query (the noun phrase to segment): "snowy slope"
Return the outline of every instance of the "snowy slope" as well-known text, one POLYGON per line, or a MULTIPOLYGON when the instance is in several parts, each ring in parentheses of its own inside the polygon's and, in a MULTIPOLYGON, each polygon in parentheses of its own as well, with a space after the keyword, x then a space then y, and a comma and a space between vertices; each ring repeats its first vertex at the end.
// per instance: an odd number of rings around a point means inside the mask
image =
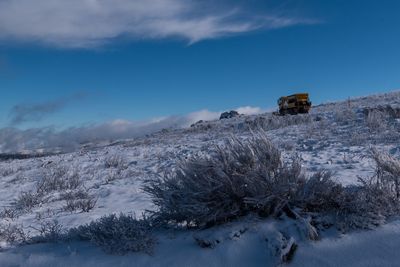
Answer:
MULTIPOLYGON (((223 142, 225 138, 234 135, 244 138, 251 136, 253 131, 263 130, 282 152, 285 159, 298 155, 305 170, 310 172, 325 169, 333 171, 337 180, 346 185, 357 183, 357 178, 373 176, 374 166, 368 155, 372 146, 400 157, 400 120, 395 117, 374 119, 365 115, 367 109, 382 109, 388 105, 394 108, 400 108, 400 92, 365 97, 348 101, 326 104, 315 107, 310 115, 277 117, 269 113, 251 116, 243 116, 221 121, 203 122, 186 129, 170 129, 132 140, 123 140, 106 145, 87 145, 76 152, 45 157, 19 160, 0 161, 0 226, 18 226, 31 235, 35 235, 43 222, 56 220, 66 229, 88 223, 104 215, 121 212, 140 216, 146 210, 156 209, 150 199, 142 190, 143 180, 161 175, 173 170, 179 160, 200 153, 206 154, 212 147, 223 142), (48 189, 32 207, 20 210, 15 214, 8 213, 20 204, 23 194, 37 192, 39 183, 46 177, 51 179, 61 175, 64 179, 78 177, 79 181, 76 187, 48 189), (94 208, 87 212, 66 209, 68 202, 66 192, 84 192, 87 198, 95 200, 94 208)), ((227 231, 225 241, 214 249, 201 249, 194 241, 195 232, 159 232, 159 242, 153 256, 138 253, 125 256, 111 256, 87 243, 57 244, 43 244, 12 248, 4 242, 0 244, 4 251, 0 252, 0 266, 205 266, 273 266, 277 263, 264 239, 272 230, 280 227, 271 221, 259 221, 251 218, 222 227, 222 232, 227 231), (238 239, 228 237, 242 226, 249 230, 238 239)), ((371 232, 352 233, 342 236, 336 233, 326 233, 327 239, 313 243, 304 240, 293 261, 292 266, 396 266, 400 259, 392 250, 400 245, 400 221, 394 221, 371 232), (344 255, 339 260, 337 255, 344 255)))

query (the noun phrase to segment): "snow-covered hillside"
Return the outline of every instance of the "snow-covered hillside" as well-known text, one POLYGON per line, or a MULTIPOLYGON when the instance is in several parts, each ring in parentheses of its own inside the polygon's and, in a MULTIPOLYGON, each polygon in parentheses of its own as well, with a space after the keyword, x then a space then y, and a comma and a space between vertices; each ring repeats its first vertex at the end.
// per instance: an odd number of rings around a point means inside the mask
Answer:
MULTIPOLYGON (((131 140, 121 140, 105 145, 85 145, 75 152, 44 157, 1 161, 0 168, 0 266, 274 266, 280 264, 273 247, 264 241, 277 233, 277 229, 285 228, 284 222, 247 216, 226 224, 205 230, 156 230, 157 242, 153 254, 133 253, 123 256, 110 255, 88 243, 78 241, 14 246, 11 238, 5 239, 6 233, 16 229, 28 236, 40 235, 44 227, 57 221, 60 228, 67 229, 89 223, 111 213, 133 214, 139 217, 147 210, 157 209, 150 197, 143 190, 143 181, 164 176, 173 171, 180 161, 196 155, 206 155, 217 145, 233 135, 243 140, 250 137, 256 132, 263 131, 281 152, 285 162, 297 155, 300 160, 304 171, 311 174, 323 169, 333 171, 334 179, 344 185, 357 184, 359 178, 373 177, 376 165, 370 155, 371 147, 400 159, 400 92, 384 94, 320 105, 314 108, 310 115, 284 116, 274 116, 270 113, 208 122, 199 122, 186 129, 169 129, 131 140), (220 240, 215 248, 201 248, 196 241, 197 236, 220 240)), ((331 230, 324 233, 321 241, 306 241, 298 233, 293 233, 299 247, 290 266, 397 266, 400 256, 393 252, 400 244, 400 221, 393 218, 391 222, 372 231, 341 233, 331 230)), ((14 239, 18 241, 23 237, 17 234, 14 239)))

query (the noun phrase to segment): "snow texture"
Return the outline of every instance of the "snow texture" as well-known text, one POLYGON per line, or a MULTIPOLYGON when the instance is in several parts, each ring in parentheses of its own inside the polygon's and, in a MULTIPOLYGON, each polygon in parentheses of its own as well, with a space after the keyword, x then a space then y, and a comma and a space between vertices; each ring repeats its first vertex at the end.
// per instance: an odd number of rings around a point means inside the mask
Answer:
MULTIPOLYGON (((205 230, 193 229, 188 230, 172 229, 159 230, 155 234, 157 242, 151 255, 141 252, 118 256, 106 254, 99 248, 88 242, 39 243, 20 247, 14 245, 28 236, 39 236, 47 233, 42 227, 56 226, 54 222, 67 229, 90 223, 107 215, 120 213, 139 218, 147 210, 157 211, 157 207, 143 190, 144 181, 161 177, 176 170, 178 162, 196 156, 205 156, 233 135, 243 140, 250 138, 257 131, 262 131, 282 153, 283 162, 288 163, 296 154, 304 171, 311 174, 323 169, 333 172, 333 179, 344 186, 360 184, 360 178, 365 181, 377 175, 377 169, 371 151, 378 151, 384 163, 389 159, 397 164, 400 157, 400 119, 397 111, 400 106, 400 92, 389 93, 316 106, 309 115, 288 116, 282 117, 268 113, 257 115, 241 115, 232 119, 199 122, 186 129, 167 129, 134 139, 98 143, 92 142, 81 146, 74 152, 19 159, 7 159, 0 161, 0 266, 9 266, 270 266, 281 264, 282 253, 295 243, 297 248, 290 266, 395 266, 400 261, 400 257, 396 251, 400 244, 400 223, 395 217, 387 224, 370 231, 340 233, 332 228, 321 233, 320 241, 310 241, 298 231, 302 226, 287 220, 261 219, 250 216, 205 230)), ((385 180, 395 178, 392 173, 398 171, 386 168, 382 163, 379 169, 385 180)))

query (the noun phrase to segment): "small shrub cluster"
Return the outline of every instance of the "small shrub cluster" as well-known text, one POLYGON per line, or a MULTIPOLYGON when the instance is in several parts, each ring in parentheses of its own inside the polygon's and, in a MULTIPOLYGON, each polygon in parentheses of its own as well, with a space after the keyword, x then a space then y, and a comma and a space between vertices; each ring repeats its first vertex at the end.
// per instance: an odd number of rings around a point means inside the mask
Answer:
POLYGON ((257 116, 254 118, 245 119, 245 123, 248 129, 261 129, 265 131, 282 128, 287 127, 293 125, 301 125, 310 123, 312 120, 311 116, 307 114, 298 114, 300 115, 280 116, 271 115, 267 116, 257 116))
POLYGON ((335 226, 343 232, 353 229, 371 229, 385 222, 386 218, 394 214, 392 209, 400 203, 393 202, 385 191, 379 189, 372 183, 368 183, 362 180, 360 186, 353 186, 345 187, 338 183, 332 180, 331 174, 326 172, 319 172, 310 177, 304 185, 299 200, 294 206, 301 208, 302 213, 314 215, 314 225, 335 226))
POLYGON ((399 206, 399 188, 400 166, 399 162, 384 155, 373 153, 373 157, 377 163, 377 176, 371 180, 361 180, 361 184, 357 186, 345 187, 333 180, 330 172, 320 171, 308 178, 303 174, 300 163, 296 159, 290 164, 283 163, 279 152, 264 135, 257 135, 245 141, 234 138, 230 139, 224 146, 218 147, 214 154, 207 156, 199 156, 183 161, 175 174, 165 177, 160 180, 149 180, 144 190, 152 196, 154 203, 159 207, 158 211, 153 214, 156 219, 163 223, 176 223, 196 227, 205 227, 224 222, 254 212, 262 216, 272 216, 279 217, 283 215, 299 221, 305 228, 309 237, 316 239, 314 226, 323 225, 334 225, 344 231, 355 228, 371 228, 384 222, 388 216, 395 214, 399 206), (312 217, 312 221, 304 219, 312 217))
POLYGON ((18 218, 19 214, 18 214, 17 210, 12 207, 8 208, 4 208, 0 213, 0 218, 5 219, 9 219, 13 220, 17 218, 18 218))
POLYGON ((54 242, 58 242, 62 241, 66 239, 66 233, 62 225, 56 220, 49 220, 45 221, 40 221, 39 229, 31 226, 32 229, 36 230, 38 234, 32 237, 29 232, 27 234, 24 230, 22 226, 13 224, 0 225, 0 243, 4 242, 9 245, 32 244, 37 243, 54 242))
POLYGON ((394 107, 390 105, 385 105, 387 106, 379 106, 371 108, 365 108, 363 111, 365 116, 368 117, 369 114, 377 111, 381 113, 386 117, 393 119, 397 119, 400 118, 400 108, 398 107, 394 107))
POLYGON ((356 120, 357 118, 357 114, 354 109, 350 108, 352 107, 348 107, 346 108, 345 108, 335 112, 334 117, 335 121, 339 124, 342 125, 346 125, 350 124, 356 120))
POLYGON ((53 210, 49 208, 46 209, 35 213, 35 220, 39 221, 43 221, 47 219, 49 219, 53 217, 57 214, 57 211, 53 210))
POLYGON ((29 241, 32 243, 59 242, 65 239, 65 231, 62 225, 56 220, 47 220, 41 222, 39 228, 37 228, 39 229, 33 228, 39 232, 39 235, 31 238, 29 241))
POLYGON ((210 156, 197 156, 184 161, 180 165, 178 171, 174 175, 158 180, 150 180, 143 189, 152 196, 154 203, 160 208, 156 215, 159 220, 167 222, 185 223, 195 226, 205 226, 223 222, 246 214, 255 210, 265 214, 277 212, 283 204, 281 200, 292 197, 298 184, 304 181, 299 163, 295 161, 289 165, 282 163, 280 153, 265 136, 259 135, 248 140, 244 141, 231 137, 223 147, 218 147, 214 154, 210 156))
POLYGON ((97 198, 84 191, 80 190, 81 191, 73 192, 68 192, 62 195, 62 200, 63 198, 66 202, 66 203, 63 208, 66 211, 70 212, 74 212, 78 210, 82 212, 88 212, 92 210, 95 206, 97 202, 97 198))
POLYGON ((105 183, 108 184, 114 181, 124 178, 126 175, 126 173, 124 174, 122 169, 113 169, 109 171, 105 178, 105 183))
POLYGON ((20 244, 26 242, 27 238, 27 236, 22 227, 15 225, 9 224, 7 225, 0 225, 0 242, 5 242, 9 244, 20 244))
POLYGON ((83 191, 84 184, 77 172, 72 172, 64 165, 49 168, 49 169, 44 172, 42 177, 36 185, 35 191, 22 192, 14 203, 13 208, 18 214, 31 211, 34 208, 42 203, 47 202, 46 197, 55 192, 60 192, 62 197, 58 200, 65 200, 66 204, 63 209, 72 212, 80 209, 83 212, 88 212, 93 209, 97 201, 95 197, 88 194, 87 192, 83 191))
POLYGON ((137 219, 133 216, 121 214, 118 216, 113 214, 108 216, 103 217, 98 220, 82 226, 70 230, 69 237, 89 241, 101 247, 105 252, 115 254, 125 254, 129 252, 145 252, 151 254, 153 250, 156 240, 152 234, 152 229, 150 221, 145 218, 143 219, 137 219))
POLYGON ((376 164, 376 171, 375 176, 371 178, 368 184, 374 186, 388 194, 388 196, 394 200, 399 201, 400 199, 400 161, 387 153, 381 152, 374 147, 371 151, 371 156, 374 160, 376 164))
POLYGON ((16 210, 22 212, 28 212, 30 211, 39 204, 40 204, 42 200, 42 196, 36 192, 28 191, 30 192, 21 192, 21 193, 15 202, 13 203, 16 210))
POLYGON ((366 117, 366 123, 367 125, 370 129, 375 131, 382 130, 386 129, 387 124, 386 123, 386 119, 385 115, 382 111, 376 110, 371 110, 366 117))
POLYGON ((82 186, 83 183, 78 174, 75 172, 71 174, 69 170, 66 166, 59 166, 49 170, 44 174, 42 178, 37 185, 37 192, 40 194, 47 194, 56 191, 74 190, 82 186))
POLYGON ((105 162, 104 163, 106 168, 110 168, 123 169, 126 167, 126 163, 124 158, 121 155, 117 154, 113 154, 115 155, 111 155, 105 158, 105 162))

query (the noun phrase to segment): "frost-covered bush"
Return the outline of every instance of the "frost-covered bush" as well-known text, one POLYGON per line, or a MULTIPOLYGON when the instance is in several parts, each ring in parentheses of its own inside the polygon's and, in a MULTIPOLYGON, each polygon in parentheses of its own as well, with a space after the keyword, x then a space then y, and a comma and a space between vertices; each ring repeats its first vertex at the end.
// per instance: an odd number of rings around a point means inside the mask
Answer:
POLYGON ((74 190, 82 186, 83 183, 79 176, 77 172, 70 172, 69 168, 65 166, 57 166, 59 167, 52 168, 45 172, 42 178, 37 185, 37 193, 44 195, 56 191, 74 190))
POLYGON ((377 149, 373 148, 371 151, 372 158, 373 158, 376 164, 376 174, 372 179, 369 184, 375 186, 379 189, 383 190, 388 193, 391 198, 399 202, 400 199, 400 161, 392 156, 386 153, 378 151, 377 149))
POLYGON ((109 184, 110 183, 117 180, 124 178, 124 174, 122 169, 111 169, 108 173, 105 178, 105 183, 109 184))
POLYGON ((385 129, 387 125, 386 122, 386 118, 384 112, 377 110, 371 110, 366 117, 366 123, 368 127, 372 130, 376 131, 379 130, 383 130, 385 129))
POLYGON ((335 111, 334 117, 335 121, 339 124, 345 125, 350 124, 357 119, 357 113, 350 107, 349 107, 335 111))
POLYGON ((144 190, 152 196, 154 203, 160 208, 156 215, 159 220, 166 222, 186 223, 195 226, 204 226, 223 222, 246 214, 251 211, 256 210, 266 215, 276 212, 285 200, 294 197, 298 184, 304 183, 304 177, 301 173, 301 167, 295 160, 291 165, 285 164, 281 161, 281 154, 264 135, 260 134, 243 141, 233 137, 226 142, 224 146, 217 147, 215 153, 209 156, 198 156, 182 161, 175 175, 164 177, 161 181, 157 180, 148 181, 144 190))
POLYGON ((302 207, 304 211, 317 212, 325 212, 331 210, 337 209, 340 207, 342 199, 343 189, 342 185, 334 181, 333 181, 331 172, 321 171, 316 173, 306 180, 302 186, 297 197, 297 201, 302 207))
POLYGON ((382 224, 391 216, 400 214, 400 161, 385 153, 380 152, 372 148, 371 155, 376 164, 376 172, 373 177, 365 178, 359 178, 360 185, 354 186, 344 187, 334 182, 324 179, 325 181, 313 191, 317 192, 321 197, 316 198, 312 203, 321 203, 317 205, 318 209, 312 206, 310 208, 310 200, 306 199, 307 211, 319 212, 321 214, 331 216, 331 223, 339 227, 342 231, 346 231, 350 229, 371 229, 382 224))
POLYGON ((11 208, 4 208, 0 213, 0 218, 5 219, 9 219, 13 220, 19 217, 19 212, 13 207, 9 207, 11 208))
POLYGON ((399 207, 400 162, 385 155, 373 154, 377 164, 377 175, 370 179, 361 180, 361 185, 346 187, 333 180, 331 172, 321 171, 308 177, 304 175, 298 159, 289 164, 282 162, 280 153, 263 134, 258 134, 247 140, 243 140, 233 137, 222 146, 217 147, 215 152, 206 156, 197 156, 181 161, 175 174, 164 177, 159 180, 149 180, 144 189, 152 198, 158 209, 154 214, 154 218, 162 223, 182 224, 193 227, 205 227, 224 222, 251 213, 256 213, 261 216, 287 217, 296 220, 310 239, 316 239, 318 235, 315 227, 335 226, 344 231, 356 228, 371 228, 384 222, 388 217, 398 213, 399 207))
POLYGON ((17 225, 8 224, 6 225, 0 225, 0 243, 5 242, 9 244, 17 244, 25 242, 28 238, 22 227, 17 225))
POLYGON ((34 192, 28 191, 30 192, 22 192, 14 203, 13 203, 16 210, 23 211, 30 211, 36 206, 41 203, 42 199, 40 195, 34 192))
POLYGON ((400 108, 398 107, 394 107, 390 105, 385 105, 387 106, 378 106, 370 108, 364 108, 363 112, 367 118, 369 114, 377 111, 381 113, 385 118, 390 119, 396 119, 400 118, 400 108))
POLYGON ((245 119, 245 123, 249 129, 261 129, 266 131, 290 126, 293 125, 301 125, 310 123, 312 120, 311 116, 307 114, 297 114, 299 115, 279 116, 274 115, 264 116, 257 116, 254 118, 245 119))
POLYGON ((123 169, 126 167, 126 163, 124 158, 120 155, 119 154, 115 154, 106 157, 104 163, 106 168, 112 168, 123 169))
POLYGON ((341 199, 338 206, 331 215, 333 215, 334 223, 341 231, 345 232, 351 229, 371 229, 382 224, 386 221, 387 217, 391 215, 392 205, 394 203, 389 203, 384 191, 368 185, 364 184, 365 185, 344 188, 344 192, 340 195, 341 199))
POLYGON ((56 220, 49 220, 45 221, 42 221, 38 229, 33 228, 39 232, 39 235, 32 237, 30 241, 32 243, 57 242, 64 240, 65 236, 65 231, 62 225, 56 220))
POLYGON ((43 178, 38 184, 38 191, 47 192, 56 191, 71 190, 76 189, 82 185, 82 181, 80 179, 79 175, 75 172, 70 175, 69 169, 65 167, 60 167, 51 170, 45 174, 43 178))
POLYGON ((92 242, 103 249, 105 252, 115 254, 125 254, 131 252, 145 252, 151 254, 157 239, 152 234, 152 230, 150 222, 146 218, 142 219, 137 219, 132 216, 121 214, 118 216, 114 215, 115 214, 103 217, 98 220, 82 226, 70 230, 69 235, 70 238, 77 238, 81 240, 86 240, 92 242))
POLYGON ((92 210, 95 206, 97 202, 97 198, 83 191, 80 191, 76 192, 69 192, 63 195, 64 200, 65 199, 66 203, 64 207, 62 208, 66 211, 71 212, 78 210, 82 212, 88 212, 92 210))
MULTIPOLYGON (((72 172, 65 166, 60 166, 55 168, 51 168, 45 172, 36 185, 35 190, 27 192, 22 192, 14 203, 12 209, 19 212, 28 212, 41 203, 48 201, 47 196, 55 191, 62 192, 67 192, 60 195, 65 199, 75 194, 77 196, 80 192, 84 192, 81 189, 84 185, 77 172, 72 172)), ((79 208, 86 212, 90 210, 94 207, 96 201, 95 201, 94 197, 89 198, 87 197, 79 200, 79 208)), ((75 202, 74 206, 78 208, 78 206, 75 202)))

